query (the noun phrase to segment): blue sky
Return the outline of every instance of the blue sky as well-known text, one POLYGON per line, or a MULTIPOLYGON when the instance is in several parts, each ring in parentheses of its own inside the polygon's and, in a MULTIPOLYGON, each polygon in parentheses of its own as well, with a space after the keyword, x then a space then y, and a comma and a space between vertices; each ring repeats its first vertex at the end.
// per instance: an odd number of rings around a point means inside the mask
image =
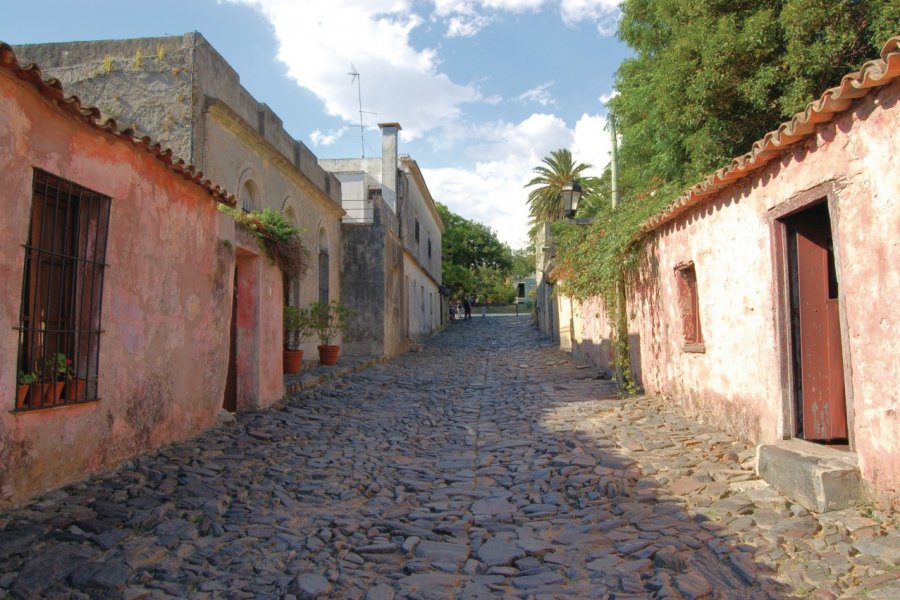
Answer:
POLYGON ((195 30, 203 34, 238 72, 245 87, 258 99, 273 108, 293 136, 305 142, 321 159, 360 156, 358 91, 348 73, 354 64, 361 78, 364 115, 366 156, 381 153, 377 122, 398 122, 402 125, 400 151, 417 159, 434 197, 459 214, 491 226, 512 247, 523 246, 527 230, 526 184, 541 158, 556 148, 571 147, 577 159, 601 167, 609 160, 604 101, 611 95, 614 72, 629 50, 614 37, 618 0, 155 0, 151 2, 124 0, 34 0, 9 3, 0 10, 0 39, 10 44, 175 35, 195 30))

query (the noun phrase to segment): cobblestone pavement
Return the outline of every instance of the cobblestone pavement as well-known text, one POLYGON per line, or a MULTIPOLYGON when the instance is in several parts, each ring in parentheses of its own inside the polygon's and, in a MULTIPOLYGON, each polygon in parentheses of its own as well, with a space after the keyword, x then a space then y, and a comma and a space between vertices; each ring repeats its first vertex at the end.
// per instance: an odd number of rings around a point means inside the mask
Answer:
POLYGON ((898 532, 886 515, 853 511, 813 517, 756 479, 752 470, 753 449, 678 415, 659 400, 616 398, 612 385, 540 340, 527 318, 476 319, 454 323, 415 352, 298 394, 282 407, 239 415, 233 425, 133 461, 117 471, 50 494, 22 508, 0 513, 0 598, 423 598, 679 598, 900 597, 898 532))

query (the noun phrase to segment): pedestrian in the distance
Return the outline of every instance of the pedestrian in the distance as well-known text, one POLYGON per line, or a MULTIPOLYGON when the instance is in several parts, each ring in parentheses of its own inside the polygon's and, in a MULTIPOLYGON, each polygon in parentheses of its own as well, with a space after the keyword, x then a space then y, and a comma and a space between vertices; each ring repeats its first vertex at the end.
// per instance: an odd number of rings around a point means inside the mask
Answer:
POLYGON ((481 309, 481 315, 483 319, 486 316, 487 312, 487 304, 485 303, 483 303, 481 309))
POLYGON ((468 296, 464 296, 462 302, 464 313, 464 319, 471 319, 471 303, 468 296))

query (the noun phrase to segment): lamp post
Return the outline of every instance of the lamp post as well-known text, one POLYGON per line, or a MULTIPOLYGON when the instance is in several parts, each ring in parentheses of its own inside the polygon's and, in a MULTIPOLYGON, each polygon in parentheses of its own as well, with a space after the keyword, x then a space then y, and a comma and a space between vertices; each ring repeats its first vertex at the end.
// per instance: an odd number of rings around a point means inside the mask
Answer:
POLYGON ((582 188, 577 180, 572 179, 565 184, 561 191, 563 201, 565 217, 570 219, 574 217, 582 194, 582 188))

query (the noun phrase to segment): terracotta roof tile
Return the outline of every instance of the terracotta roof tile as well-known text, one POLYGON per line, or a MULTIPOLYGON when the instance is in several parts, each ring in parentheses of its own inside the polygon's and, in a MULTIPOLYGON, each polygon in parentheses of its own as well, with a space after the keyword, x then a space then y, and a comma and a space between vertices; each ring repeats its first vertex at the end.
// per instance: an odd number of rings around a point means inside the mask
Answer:
POLYGON ((894 36, 882 48, 880 59, 866 62, 859 71, 844 76, 838 86, 828 89, 816 100, 807 105, 806 109, 764 136, 753 144, 750 152, 733 159, 730 164, 708 176, 702 181, 687 190, 666 209, 643 224, 642 231, 649 232, 672 220, 716 193, 751 175, 755 171, 780 156, 794 145, 815 134, 818 125, 834 120, 835 116, 849 109, 855 100, 867 95, 873 90, 886 85, 900 76, 900 36, 894 36))
POLYGON ((187 180, 200 186, 207 191, 214 200, 232 206, 236 204, 235 198, 222 188, 208 179, 203 179, 203 174, 192 165, 186 164, 183 160, 174 158, 171 149, 164 148, 148 136, 137 135, 132 128, 120 128, 115 120, 110 118, 100 123, 101 112, 96 106, 83 106, 78 96, 65 96, 62 85, 57 78, 43 79, 41 69, 33 63, 23 66, 19 63, 15 53, 10 45, 0 42, 0 68, 10 71, 18 78, 31 84, 41 95, 55 103, 64 113, 90 126, 104 131, 124 140, 132 143, 153 156, 171 170, 187 180))

